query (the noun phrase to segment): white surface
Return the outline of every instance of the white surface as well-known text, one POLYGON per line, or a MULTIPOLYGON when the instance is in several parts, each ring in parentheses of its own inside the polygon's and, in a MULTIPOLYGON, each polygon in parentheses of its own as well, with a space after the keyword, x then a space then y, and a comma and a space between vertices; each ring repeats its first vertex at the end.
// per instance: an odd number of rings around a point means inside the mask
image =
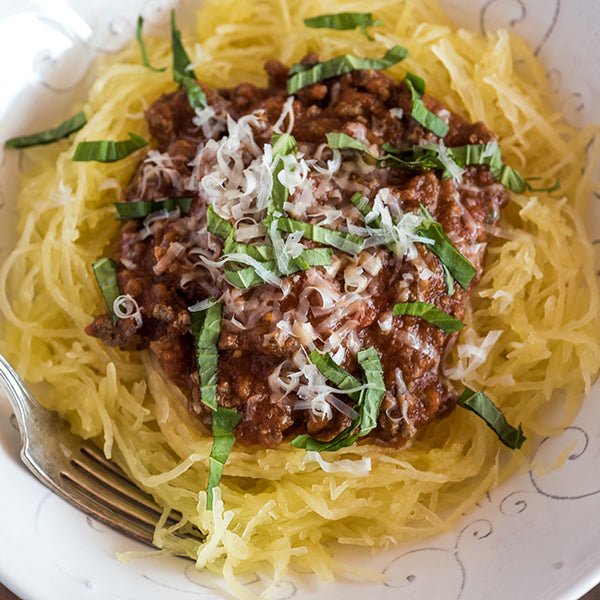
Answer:
MULTIPOLYGON (((596 387, 573 426, 560 439, 542 443, 537 454, 549 460, 572 441, 576 446, 564 469, 541 478, 527 472, 490 493, 454 530, 442 536, 396 547, 376 556, 364 551, 352 559, 387 573, 387 586, 346 580, 323 586, 294 572, 276 589, 275 600, 342 597, 348 600, 376 596, 382 600, 431 598, 437 600, 576 599, 600 581, 600 469, 600 389, 596 387)), ((0 497, 0 580, 25 600, 53 600, 63 598, 152 600, 227 597, 216 577, 196 572, 190 562, 178 559, 151 558, 119 563, 115 553, 143 547, 89 520, 50 493, 23 468, 18 459, 19 438, 10 418, 8 403, 0 397, 0 472, 3 476, 0 497)), ((0 141, 22 131, 51 126, 67 115, 72 96, 82 94, 89 81, 89 65, 97 53, 114 51, 133 35, 135 19, 141 12, 152 27, 165 23, 169 8, 177 2, 129 0, 0 0, 0 112, 3 116, 0 141)), ((549 70, 570 122, 577 124, 600 120, 600 72, 596 61, 599 38, 600 3, 590 0, 565 3, 558 0, 447 0, 443 3, 460 24, 482 30, 504 25, 524 35, 536 49, 549 70)), ((10 246, 14 221, 15 175, 19 152, 0 153, 0 252, 10 246)), ((266 583, 257 577, 248 579, 248 588, 258 594, 266 583)), ((594 238, 600 238, 600 228, 592 222, 594 238)))

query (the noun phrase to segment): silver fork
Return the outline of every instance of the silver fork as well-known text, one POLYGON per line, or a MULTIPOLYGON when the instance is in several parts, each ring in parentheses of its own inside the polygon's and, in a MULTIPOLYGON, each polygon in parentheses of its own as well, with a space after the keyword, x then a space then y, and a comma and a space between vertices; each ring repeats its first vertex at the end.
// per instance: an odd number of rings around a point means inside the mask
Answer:
MULTIPOLYGON (((135 486, 118 466, 107 460, 99 449, 91 443, 73 434, 65 421, 39 404, 4 357, 0 354, 0 386, 6 393, 13 408, 21 435, 21 459, 33 474, 45 485, 62 498, 91 517, 138 541, 152 545, 155 526, 162 512, 152 497, 135 486)), ((187 528, 185 533, 202 541, 202 533, 187 528)), ((167 524, 176 524, 178 515, 172 513, 167 524)))

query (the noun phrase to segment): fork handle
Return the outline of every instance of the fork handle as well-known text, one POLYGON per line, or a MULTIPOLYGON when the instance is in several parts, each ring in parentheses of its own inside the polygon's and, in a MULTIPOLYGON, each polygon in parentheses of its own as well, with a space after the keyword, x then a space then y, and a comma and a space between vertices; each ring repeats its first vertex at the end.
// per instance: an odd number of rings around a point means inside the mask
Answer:
POLYGON ((24 383, 8 362, 4 356, 0 353, 0 385, 5 392, 11 405, 16 417, 23 444, 25 444, 27 437, 27 429, 33 418, 33 412, 37 407, 42 408, 29 392, 24 383))

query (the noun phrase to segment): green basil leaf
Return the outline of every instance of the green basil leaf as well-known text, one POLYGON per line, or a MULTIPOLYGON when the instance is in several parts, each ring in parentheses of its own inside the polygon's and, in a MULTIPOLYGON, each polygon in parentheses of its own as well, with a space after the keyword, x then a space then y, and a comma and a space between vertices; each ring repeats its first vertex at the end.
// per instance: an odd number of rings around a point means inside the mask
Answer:
POLYGON ((297 144, 295 138, 289 134, 284 134, 272 133, 272 163, 273 173, 271 198, 267 207, 267 215, 282 215, 284 211, 284 205, 289 196, 289 190, 279 180, 279 174, 284 168, 283 156, 290 155, 296 156, 297 150, 297 144))
POLYGON ((207 98, 201 86, 193 79, 189 77, 183 77, 181 81, 186 90, 189 103, 192 109, 197 110, 201 110, 207 107, 208 103, 207 98))
MULTIPOLYGON (((355 443, 359 436, 356 430, 360 423, 361 415, 357 412, 356 418, 352 419, 351 424, 343 430, 330 441, 320 441, 307 434, 297 436, 290 442, 292 446, 310 451, 322 452, 327 451, 334 452, 342 448, 350 446, 355 443)), ((363 383, 351 375, 336 363, 328 353, 322 355, 314 349, 308 357, 324 376, 328 379, 340 390, 355 389, 363 383)), ((357 390, 346 394, 359 403, 363 393, 357 390)))
POLYGON ((291 233, 301 231, 302 237, 340 250, 351 254, 355 254, 361 251, 364 243, 363 238, 355 234, 334 230, 286 217, 281 217, 276 219, 278 230, 291 233))
POLYGON ((393 166, 404 170, 417 171, 428 170, 442 168, 441 162, 433 151, 424 151, 419 147, 402 149, 394 147, 386 143, 382 145, 382 149, 387 152, 380 157, 376 157, 367 152, 366 146, 363 142, 343 133, 327 133, 326 135, 329 146, 333 149, 351 149, 360 151, 365 153, 371 158, 376 161, 379 167, 393 166))
POLYGON ((191 208, 192 198, 178 198, 171 197, 153 201, 140 201, 115 203, 116 213, 116 218, 122 220, 127 219, 144 218, 151 214, 164 210, 171 212, 179 208, 182 214, 187 214, 191 208))
POLYGON ((500 183, 510 190, 517 193, 523 193, 526 188, 526 184, 521 174, 508 165, 504 164, 499 170, 495 171, 492 168, 492 172, 498 181, 500 183))
POLYGON ((408 50, 397 45, 389 49, 383 57, 379 59, 366 58, 362 59, 349 54, 336 57, 330 60, 313 65, 294 64, 289 71, 288 84, 288 93, 293 94, 299 90, 314 83, 359 70, 369 69, 380 70, 386 69, 409 56, 408 50))
POLYGON ((267 262, 276 261, 275 250, 273 246, 269 245, 251 245, 235 242, 233 235, 226 240, 223 250, 223 253, 226 257, 228 254, 241 253, 251 257, 260 262, 267 262))
POLYGON ((447 268, 456 281, 466 290, 476 273, 476 269, 468 259, 461 254, 445 233, 442 226, 434 220, 423 205, 421 203, 420 208, 423 220, 418 229, 419 234, 428 239, 433 240, 433 244, 427 242, 427 247, 437 256, 447 268))
POLYGON ((84 112, 81 111, 64 121, 55 128, 32 134, 10 138, 4 144, 6 148, 23 148, 51 143, 67 137, 67 136, 79 130, 88 122, 84 112))
POLYGON ((208 103, 205 95, 200 85, 197 83, 195 74, 190 68, 191 62, 181 40, 181 34, 176 25, 175 11, 171 10, 171 31, 173 62, 173 77, 175 82, 185 87, 190 105, 195 110, 200 110, 206 107, 208 103))
MULTIPOLYGON (((362 382, 350 374, 335 362, 329 353, 322 355, 316 350, 310 352, 309 358, 322 374, 336 386, 339 390, 349 390, 357 388, 361 386, 362 382)), ((361 394, 360 390, 348 393, 348 396, 357 402, 361 394)))
MULTIPOLYGON (((370 215, 373 210, 367 198, 363 197, 360 192, 356 192, 350 199, 351 203, 358 209, 365 219, 370 215)), ((369 221, 369 227, 375 229, 383 229, 383 224, 380 216, 376 216, 375 218, 369 221)), ((395 243, 391 243, 384 246, 394 253, 396 249, 395 243)))
POLYGON ((195 304, 188 307, 188 311, 193 312, 203 311, 207 309, 213 305, 218 302, 212 298, 206 298, 195 303, 195 304))
POLYGON ((214 235, 215 235, 223 240, 227 240, 230 236, 233 237, 235 229, 228 221, 216 213, 212 204, 210 204, 207 210, 207 230, 214 235))
POLYGON ((300 435, 291 441, 291 445, 297 448, 302 448, 308 451, 313 451, 322 452, 327 451, 334 452, 342 448, 352 446, 358 438, 358 434, 351 432, 356 428, 351 426, 342 431, 336 437, 329 441, 320 441, 307 434, 300 435))
MULTIPOLYGON (((350 202, 358 209, 362 216, 366 218, 373 210, 367 198, 366 198, 359 192, 355 192, 350 199, 350 202)), ((381 219, 378 215, 370 224, 375 228, 382 226, 381 219)))
POLYGON ((379 166, 390 166, 408 171, 422 171, 440 169, 445 168, 436 152, 430 149, 423 149, 423 147, 405 148, 403 149, 394 147, 386 143, 382 145, 382 149, 388 153, 377 159, 379 166))
MULTIPOLYGON (((266 283, 265 279, 262 278, 253 267, 246 267, 238 270, 225 269, 224 271, 226 280, 237 288, 245 289, 266 283)), ((271 261, 264 264, 267 269, 276 267, 276 261, 271 261)))
POLYGON ((144 20, 142 16, 139 16, 137 23, 136 36, 140 49, 142 56, 142 64, 149 69, 156 72, 162 72, 166 70, 166 67, 162 68, 156 68, 151 65, 148 58, 147 53, 143 39, 142 34, 143 24, 144 20))
POLYGON ((114 303, 121 294, 117 279, 117 265, 113 259, 104 257, 96 261, 92 264, 93 272, 113 322, 116 325, 118 318, 114 310, 114 303))
POLYGON ((203 310, 191 312, 191 330, 196 342, 196 354, 201 396, 202 402, 214 410, 217 408, 217 394, 218 344, 221 332, 222 303, 216 302, 203 310))
POLYGON ((425 83, 423 79, 412 73, 407 73, 405 81, 411 93, 412 99, 412 109, 411 116, 427 129, 440 137, 444 137, 449 132, 449 126, 439 117, 427 109, 422 99, 425 89, 425 83))
POLYGON ((328 144, 332 149, 352 149, 364 152, 367 151, 364 143, 344 133, 327 133, 326 136, 328 144))
POLYGON ((182 43, 180 30, 177 28, 176 23, 175 10, 171 10, 171 32, 173 63, 173 74, 175 82, 182 84, 184 78, 188 78, 197 79, 194 73, 190 68, 191 62, 187 53, 182 43))
POLYGON ((553 185, 545 188, 533 188, 529 182, 540 179, 536 177, 532 177, 525 180, 525 185, 527 190, 531 192, 545 192, 550 193, 555 191, 559 189, 561 185, 560 179, 558 177, 553 185))
POLYGON ((278 263, 277 268, 280 273, 286 276, 301 270, 305 270, 309 268, 308 264, 299 257, 293 257, 286 249, 284 240, 279 230, 273 223, 273 218, 283 216, 285 203, 289 197, 289 189, 279 181, 279 176, 285 167, 284 156, 296 156, 297 150, 296 140, 289 134, 281 134, 274 132, 272 136, 272 192, 267 207, 266 216, 263 222, 267 230, 267 234, 275 249, 275 259, 278 263))
MULTIPOLYGON (((373 159, 377 161, 379 167, 393 167, 409 171, 424 171, 442 169, 444 178, 452 175, 446 163, 440 156, 440 151, 435 144, 405 148, 398 148, 386 143, 381 148, 387 153, 380 157, 376 157, 368 153, 364 143, 344 133, 326 133, 329 146, 333 149, 352 149, 364 152, 373 159)), ((455 147, 445 147, 447 155, 446 161, 451 160, 459 167, 476 164, 488 165, 492 173, 500 183, 512 191, 521 193, 528 189, 532 191, 555 191, 560 185, 559 181, 549 188, 537 189, 531 187, 517 171, 503 162, 500 147, 496 144, 475 144, 455 147)), ((439 135, 443 132, 433 131, 439 135)))
POLYGON ((437 327, 445 333, 453 333, 465 327, 464 323, 458 319, 446 313, 433 305, 419 301, 415 302, 397 303, 393 308, 393 316, 403 315, 407 315, 420 317, 429 323, 437 327))
MULTIPOLYGON (((367 383, 373 386, 360 391, 348 393, 350 397, 357 400, 357 417, 352 420, 351 424, 330 441, 320 441, 307 434, 298 436, 291 442, 292 446, 310 451, 336 451, 342 448, 351 446, 360 437, 366 435, 376 427, 381 404, 386 390, 381 363, 375 347, 370 347, 357 353, 357 358, 367 383)), ((320 372, 341 390, 353 389, 364 384, 336 364, 329 354, 321 355, 315 350, 309 356, 310 360, 316 365, 320 372)))
POLYGON ((381 405, 386 389, 384 378, 383 368, 377 351, 373 346, 357 352, 357 360, 362 370, 367 384, 372 384, 372 387, 366 388, 359 402, 360 426, 359 437, 365 436, 377 426, 378 418, 381 405))
POLYGON ((336 30, 351 30, 358 27, 363 34, 369 39, 373 39, 367 31, 367 27, 382 25, 382 21, 373 19, 372 13, 344 12, 345 13, 326 14, 304 19, 304 23, 307 27, 316 28, 328 28, 336 30))
POLYGON ((445 280, 447 291, 448 296, 452 296, 455 290, 454 285, 455 280, 447 266, 442 262, 439 264, 441 264, 445 280))
POLYGON ((115 162, 122 159, 148 144, 142 137, 130 132, 130 139, 123 141, 90 141, 80 142, 77 146, 74 153, 73 161, 85 162, 86 161, 93 161, 106 163, 115 162))
MULTIPOLYGON (((290 275, 302 270, 306 270, 311 267, 320 266, 330 266, 332 251, 328 248, 316 248, 310 249, 308 248, 297 257, 301 260, 291 266, 291 272, 285 274, 290 275), (301 266, 301 262, 305 263, 305 267, 301 266)), ((225 276, 228 282, 237 287, 242 288, 247 288, 262 284, 266 282, 264 278, 260 275, 254 267, 247 267, 239 270, 235 270, 225 269, 225 276)), ((278 270, 277 260, 266 260, 261 265, 275 276, 280 277, 284 275, 278 270)), ((249 255, 260 261, 259 253, 266 257, 269 253, 268 248, 273 250, 272 246, 251 246, 248 248, 257 248, 258 250, 249 255)))
POLYGON ((512 191, 519 193, 523 193, 527 185, 523 177, 515 170, 511 167, 505 164, 502 159, 500 146, 494 142, 490 144, 474 144, 448 148, 449 154, 456 160, 465 165, 473 165, 475 164, 488 165, 492 173, 499 182, 512 191))
POLYGON ((308 248, 303 250, 299 257, 307 263, 309 267, 327 266, 331 266, 331 257, 333 253, 330 248, 308 248))
POLYGON ((512 449, 519 449, 527 438, 523 435, 521 423, 516 429, 508 423, 500 409, 481 391, 476 392, 468 388, 466 388, 458 401, 459 406, 469 409, 475 413, 484 420, 487 424, 497 435, 499 439, 503 444, 512 449))
POLYGON ((207 510, 213 510, 214 492, 214 488, 218 487, 222 477, 224 466, 235 443, 235 438, 234 431, 242 417, 234 410, 218 406, 212 413, 212 423, 213 443, 209 460, 210 467, 207 488, 207 510))
MULTIPOLYGON (((260 262, 269 263, 273 262, 276 263, 275 248, 269 245, 248 245, 235 242, 232 237, 227 239, 224 248, 224 255, 226 256, 235 253, 241 253, 249 256, 260 262)), ((332 250, 328 248, 305 248, 297 258, 306 263, 305 268, 295 270, 305 270, 313 266, 329 266, 331 263, 332 250)), ((278 276, 283 276, 284 274, 280 272, 274 263, 273 272, 278 276)))

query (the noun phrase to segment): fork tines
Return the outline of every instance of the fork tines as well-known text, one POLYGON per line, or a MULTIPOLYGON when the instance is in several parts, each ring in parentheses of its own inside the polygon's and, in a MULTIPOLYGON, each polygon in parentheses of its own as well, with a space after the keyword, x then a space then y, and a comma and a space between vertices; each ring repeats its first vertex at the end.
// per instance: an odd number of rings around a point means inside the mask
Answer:
MULTIPOLYGON (((104 457, 100 450, 90 444, 81 445, 79 454, 71 458, 69 469, 65 468, 60 472, 64 482, 73 488, 73 497, 77 493, 84 496, 79 504, 80 508, 90 515, 90 507, 95 513, 91 515, 127 535, 152 546, 155 526, 163 512, 151 496, 145 493, 129 480, 122 470, 104 457)), ((167 525, 175 525, 182 516, 173 511, 167 520, 167 525)))

